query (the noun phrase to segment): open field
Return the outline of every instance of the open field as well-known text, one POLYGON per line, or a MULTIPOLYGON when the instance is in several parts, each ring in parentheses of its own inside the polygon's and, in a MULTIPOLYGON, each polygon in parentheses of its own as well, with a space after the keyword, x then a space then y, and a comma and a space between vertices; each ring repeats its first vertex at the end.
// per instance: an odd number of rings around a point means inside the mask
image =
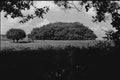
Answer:
MULTIPOLYGON (((69 45, 77 47, 81 47, 79 48, 84 47, 86 47, 93 46, 99 42, 101 41, 97 40, 87 40, 83 41, 77 40, 37 40, 33 43, 13 43, 10 41, 1 41, 1 51, 3 49, 7 49, 5 48, 10 49, 14 49, 12 48, 19 50, 17 49, 29 48, 33 50, 35 50, 39 48, 46 48, 51 46, 54 47, 60 47, 64 48, 64 47, 69 45)), ((110 45, 115 45, 113 43, 110 45)))

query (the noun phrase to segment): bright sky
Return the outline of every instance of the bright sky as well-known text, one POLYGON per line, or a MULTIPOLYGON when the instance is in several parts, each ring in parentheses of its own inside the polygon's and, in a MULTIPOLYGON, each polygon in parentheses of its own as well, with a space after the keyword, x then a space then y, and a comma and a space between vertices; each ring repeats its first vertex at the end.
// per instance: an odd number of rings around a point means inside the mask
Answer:
MULTIPOLYGON (((82 23, 87 26, 94 31, 96 35, 97 35, 99 39, 104 36, 104 32, 103 30, 113 29, 112 28, 110 24, 111 21, 109 19, 105 24, 104 22, 97 24, 94 23, 90 20, 92 20, 91 16, 94 15, 95 15, 94 10, 92 7, 89 11, 90 12, 85 12, 84 8, 82 11, 83 12, 78 12, 78 11, 73 9, 68 11, 65 11, 60 8, 53 3, 53 1, 35 1, 35 6, 38 7, 48 6, 50 7, 50 11, 44 16, 44 19, 36 18, 24 24, 20 24, 18 23, 20 19, 18 18, 13 19, 8 16, 8 18, 4 18, 4 14, 2 11, 1 16, 1 34, 5 34, 7 30, 9 30, 11 28, 20 28, 26 31, 27 34, 30 33, 30 32, 33 28, 40 27, 43 25, 47 24, 53 22, 51 23, 58 22, 78 22, 82 23)), ((24 10, 23 12, 24 14, 33 13, 33 9, 31 6, 31 10, 26 12, 24 10)), ((76 1, 75 3, 77 3, 76 1)))

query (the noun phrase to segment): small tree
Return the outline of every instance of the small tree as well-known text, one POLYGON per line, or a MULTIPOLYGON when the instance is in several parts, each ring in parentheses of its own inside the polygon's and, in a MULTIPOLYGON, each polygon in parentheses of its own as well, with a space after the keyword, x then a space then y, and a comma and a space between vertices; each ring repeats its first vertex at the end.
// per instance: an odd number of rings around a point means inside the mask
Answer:
POLYGON ((105 34, 108 40, 113 40, 113 34, 116 33, 112 30, 108 30, 108 32, 107 30, 105 34))
POLYGON ((24 30, 20 29, 15 29, 11 28, 13 29, 8 30, 6 33, 7 38, 13 40, 14 43, 16 39, 17 43, 19 40, 25 38, 26 36, 26 34, 24 30))
POLYGON ((33 35, 29 34, 28 35, 28 41, 32 42, 31 41, 31 39, 33 43, 35 38, 33 35))

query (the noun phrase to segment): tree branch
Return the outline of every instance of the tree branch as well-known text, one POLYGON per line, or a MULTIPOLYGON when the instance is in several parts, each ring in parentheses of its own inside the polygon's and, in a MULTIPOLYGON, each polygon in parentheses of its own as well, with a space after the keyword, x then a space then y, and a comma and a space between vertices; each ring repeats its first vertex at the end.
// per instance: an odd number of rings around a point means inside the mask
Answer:
POLYGON ((74 3, 73 0, 71 1, 73 2, 68 4, 70 4, 74 6, 75 7, 71 7, 75 9, 79 12, 81 12, 82 6, 80 10, 74 3))

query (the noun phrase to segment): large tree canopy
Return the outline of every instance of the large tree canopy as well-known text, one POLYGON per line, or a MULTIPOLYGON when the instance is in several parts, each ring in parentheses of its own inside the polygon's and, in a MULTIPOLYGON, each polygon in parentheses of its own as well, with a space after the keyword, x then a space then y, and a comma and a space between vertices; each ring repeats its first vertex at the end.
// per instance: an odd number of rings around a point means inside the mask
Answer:
POLYGON ((30 35, 32 36, 29 38, 32 38, 40 40, 40 39, 47 40, 95 40, 97 37, 92 30, 89 29, 89 28, 78 22, 72 23, 66 23, 59 22, 55 23, 51 23, 47 25, 45 25, 40 28, 35 28, 32 30, 30 35))

